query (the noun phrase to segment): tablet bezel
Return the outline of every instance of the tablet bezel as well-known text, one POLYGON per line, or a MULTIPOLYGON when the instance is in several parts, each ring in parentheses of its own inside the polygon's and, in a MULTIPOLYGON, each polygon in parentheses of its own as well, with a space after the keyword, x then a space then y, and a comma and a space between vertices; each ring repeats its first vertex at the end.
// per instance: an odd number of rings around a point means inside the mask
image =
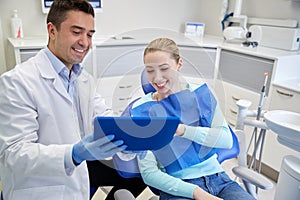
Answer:
POLYGON ((94 135, 95 139, 102 137, 106 135, 115 134, 115 140, 123 140, 124 144, 128 146, 126 150, 156 150, 160 149, 166 145, 171 142, 175 133, 180 122, 179 118, 175 117, 132 117, 128 116, 114 117, 109 117, 97 116, 94 121, 94 135))

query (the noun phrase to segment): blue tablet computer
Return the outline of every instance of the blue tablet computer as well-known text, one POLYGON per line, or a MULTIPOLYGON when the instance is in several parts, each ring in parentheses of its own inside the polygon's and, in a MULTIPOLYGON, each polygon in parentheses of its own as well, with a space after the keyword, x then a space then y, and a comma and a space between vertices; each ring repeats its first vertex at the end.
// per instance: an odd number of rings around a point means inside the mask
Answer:
POLYGON ((138 117, 122 116, 120 117, 96 117, 94 121, 94 131, 95 139, 111 134, 115 135, 115 140, 123 140, 126 145, 128 146, 126 150, 157 150, 163 147, 169 143, 172 139, 175 133, 177 128, 180 121, 177 117, 138 117))

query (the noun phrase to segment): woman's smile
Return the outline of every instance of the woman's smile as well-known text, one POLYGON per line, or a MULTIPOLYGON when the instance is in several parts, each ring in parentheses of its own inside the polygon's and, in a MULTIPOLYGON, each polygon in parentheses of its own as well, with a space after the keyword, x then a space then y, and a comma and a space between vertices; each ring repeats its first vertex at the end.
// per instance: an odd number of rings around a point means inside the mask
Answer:
POLYGON ((169 81, 163 81, 165 82, 154 83, 158 89, 164 89, 166 86, 168 82, 169 81))

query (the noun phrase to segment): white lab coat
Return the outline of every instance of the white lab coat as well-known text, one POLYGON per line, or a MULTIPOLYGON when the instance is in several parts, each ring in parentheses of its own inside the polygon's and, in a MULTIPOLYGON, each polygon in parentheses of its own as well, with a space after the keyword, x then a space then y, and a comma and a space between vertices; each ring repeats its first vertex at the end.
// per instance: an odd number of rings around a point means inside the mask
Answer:
MULTIPOLYGON (((44 51, 42 49, 37 55, 28 61, 15 67, 15 68, 3 75, 0 80, 0 172, 4 196, 4 200, 17 200, 21 199, 40 200, 52 199, 58 200, 62 199, 67 200, 85 200, 89 199, 89 183, 87 166, 85 162, 73 169, 66 172, 64 164, 65 152, 69 153, 68 159, 71 159, 72 144, 80 140, 77 116, 74 110, 73 104, 58 75, 53 68, 44 51)), ((95 82, 87 72, 83 71, 78 80, 80 107, 84 123, 84 134, 92 133, 93 127, 93 119, 95 115, 105 115, 111 112, 105 105, 104 101, 96 92, 95 82)))

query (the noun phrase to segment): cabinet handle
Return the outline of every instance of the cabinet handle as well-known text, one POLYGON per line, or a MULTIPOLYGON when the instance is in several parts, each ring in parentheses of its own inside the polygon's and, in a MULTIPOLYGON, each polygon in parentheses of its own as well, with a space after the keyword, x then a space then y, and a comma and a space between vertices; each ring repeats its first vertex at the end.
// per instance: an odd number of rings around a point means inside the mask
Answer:
POLYGON ((276 91, 278 94, 290 97, 293 97, 293 94, 289 93, 283 92, 277 89, 276 91))
POLYGON ((232 99, 235 101, 239 101, 240 99, 236 97, 232 96, 232 99))
POLYGON ((133 87, 131 86, 133 85, 128 85, 126 86, 119 86, 120 89, 129 88, 133 87))
POLYGON ((120 97, 119 100, 122 101, 127 100, 131 100, 132 97, 120 97))
POLYGON ((237 111, 235 111, 232 109, 230 109, 230 112, 236 115, 237 113, 237 111))
POLYGON ((228 122, 228 123, 231 127, 235 127, 235 124, 231 122, 228 122))

